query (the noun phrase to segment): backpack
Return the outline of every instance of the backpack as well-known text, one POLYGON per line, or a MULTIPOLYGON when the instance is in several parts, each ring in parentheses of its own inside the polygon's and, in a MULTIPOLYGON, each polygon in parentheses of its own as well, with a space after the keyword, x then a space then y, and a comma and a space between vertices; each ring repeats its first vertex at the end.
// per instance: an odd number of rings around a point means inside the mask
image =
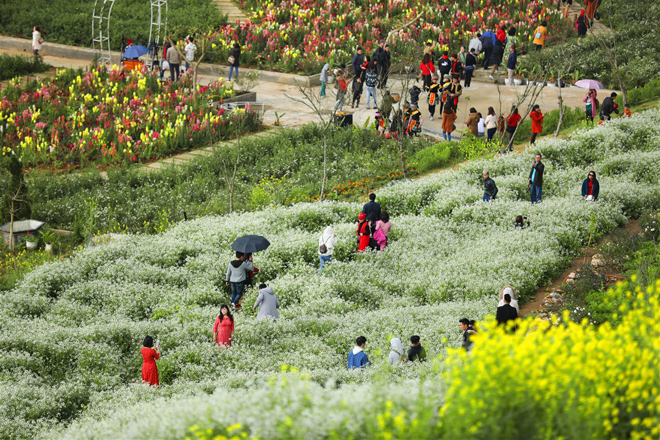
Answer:
POLYGON ((375 87, 377 83, 378 78, 376 73, 369 71, 371 72, 367 72, 366 76, 366 80, 365 82, 368 88, 369 87, 375 87))
POLYGON ((319 250, 320 254, 321 254, 325 255, 328 251, 328 249, 324 240, 324 242, 323 244, 319 246, 319 250))

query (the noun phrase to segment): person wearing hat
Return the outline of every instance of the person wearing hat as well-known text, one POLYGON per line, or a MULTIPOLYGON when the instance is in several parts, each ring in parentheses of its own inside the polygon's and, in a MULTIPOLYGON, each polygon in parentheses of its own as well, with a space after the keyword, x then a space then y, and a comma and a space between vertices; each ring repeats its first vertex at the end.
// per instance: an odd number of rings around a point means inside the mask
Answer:
POLYGON ((356 229, 358 245, 358 252, 362 252, 369 246, 371 235, 368 219, 367 221, 367 214, 361 212, 358 217, 359 221, 357 229, 356 229))
POLYGON ((457 111, 457 106, 459 97, 462 93, 462 86, 460 85, 459 76, 454 76, 450 85, 448 89, 449 94, 448 95, 449 102, 452 104, 454 110, 457 111))
POLYGON ((408 124, 406 130, 406 134, 412 137, 413 136, 418 135, 419 132, 421 132, 421 113, 418 108, 417 104, 410 104, 411 111, 410 115, 408 119, 408 124))
POLYGON ((430 120, 433 120, 435 112, 436 106, 439 100, 440 89, 440 85, 438 83, 438 76, 432 76, 431 83, 429 87, 429 92, 427 97, 430 120))
POLYGON ((519 305, 517 299, 517 295, 515 289, 510 285, 504 286, 499 294, 499 300, 498 307, 502 307, 505 303, 504 299, 504 295, 507 294, 511 297, 510 303, 511 307, 515 308, 518 313, 519 311, 519 305))
POLYGON ((441 92, 442 91, 440 103, 440 110, 439 110, 442 115, 444 107, 444 106, 447 101, 449 92, 449 88, 451 85, 451 77, 447 74, 442 77, 442 83, 440 87, 441 92))

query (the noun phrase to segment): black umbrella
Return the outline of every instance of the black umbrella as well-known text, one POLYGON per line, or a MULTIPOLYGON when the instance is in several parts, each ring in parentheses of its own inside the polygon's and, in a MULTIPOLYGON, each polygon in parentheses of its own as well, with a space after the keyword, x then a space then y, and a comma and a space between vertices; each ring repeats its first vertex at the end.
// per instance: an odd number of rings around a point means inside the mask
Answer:
POLYGON ((234 241, 231 246, 231 248, 239 252, 246 253, 253 253, 261 251, 267 249, 271 243, 267 239, 261 236, 257 235, 248 235, 239 238, 234 241))

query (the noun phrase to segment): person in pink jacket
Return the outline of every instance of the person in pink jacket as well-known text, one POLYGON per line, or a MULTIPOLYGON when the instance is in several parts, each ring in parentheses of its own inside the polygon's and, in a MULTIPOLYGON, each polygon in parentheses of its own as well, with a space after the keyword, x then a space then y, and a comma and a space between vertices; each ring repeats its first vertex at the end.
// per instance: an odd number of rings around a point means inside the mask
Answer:
POLYGON ((381 253, 387 244, 387 236, 391 229, 391 223, 389 220, 389 216, 387 212, 383 211, 381 214, 381 219, 377 221, 375 227, 375 231, 373 237, 377 242, 379 246, 381 253))
POLYGON ((592 126, 594 123, 594 119, 598 114, 598 100, 596 99, 597 93, 595 89, 590 89, 582 101, 585 102, 585 110, 587 122, 588 124, 590 121, 592 126))

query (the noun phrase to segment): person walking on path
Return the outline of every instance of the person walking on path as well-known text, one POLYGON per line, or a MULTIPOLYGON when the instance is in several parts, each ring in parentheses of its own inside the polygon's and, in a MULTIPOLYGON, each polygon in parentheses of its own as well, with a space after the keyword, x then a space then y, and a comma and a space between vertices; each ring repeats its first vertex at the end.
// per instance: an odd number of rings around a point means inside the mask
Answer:
POLYGON ((238 79, 240 63, 241 48, 238 42, 234 42, 233 47, 230 53, 228 60, 230 67, 228 82, 232 80, 232 75, 235 70, 235 80, 238 79))
POLYGON ((334 249, 337 245, 337 241, 336 234, 331 226, 328 226, 320 237, 319 240, 319 261, 320 259, 319 276, 323 270, 325 265, 331 262, 334 249))
POLYGON ((347 90, 347 82, 344 70, 344 65, 342 64, 339 69, 336 76, 337 86, 337 99, 334 110, 336 112, 343 112, 343 103, 345 94, 347 90))
POLYGON ((366 215, 367 220, 375 222, 380 219, 381 215, 381 208, 379 204, 375 201, 376 197, 375 193, 371 193, 369 196, 369 201, 363 207, 362 213, 366 215))
POLYGON ((370 365, 370 362, 364 350, 367 340, 365 336, 361 336, 356 339, 356 346, 349 352, 347 365, 349 370, 359 369, 363 369, 370 365))
POLYGON ((362 66, 364 62, 363 51, 362 47, 358 47, 354 56, 352 60, 352 64, 354 79, 361 78, 362 76, 362 66))
POLYGON ((530 113, 530 117, 532 121, 532 136, 530 141, 530 145, 534 145, 536 138, 542 131, 542 125, 544 116, 540 110, 540 105, 535 105, 530 113))
POLYGON ((601 112, 601 121, 611 121, 611 113, 619 113, 615 106, 614 100, 617 96, 616 92, 612 92, 611 95, 603 100, 601 112))
POLYGON ((508 285, 503 287, 499 295, 499 300, 498 307, 505 305, 504 299, 504 295, 509 294, 511 298, 510 305, 511 307, 515 308, 519 314, 519 305, 517 299, 517 295, 515 289, 510 285, 508 285))
POLYGON ((531 199, 532 204, 541 202, 542 198, 542 187, 543 181, 544 165, 541 161, 542 157, 540 153, 535 154, 535 161, 532 162, 532 167, 529 176, 528 181, 530 185, 531 199))
POLYGON ((514 45, 510 47, 510 51, 507 62, 508 80, 508 86, 515 86, 514 79, 515 70, 517 65, 517 59, 516 46, 514 45))
POLYGON ((367 218, 367 214, 361 212, 358 217, 359 220, 357 229, 356 230, 358 241, 358 252, 363 252, 369 245, 371 237, 371 232, 367 218))
POLYGON ((507 61, 510 53, 510 48, 513 46, 519 47, 517 33, 517 29, 513 26, 508 30, 505 44, 504 53, 507 59, 507 61))
POLYGON ((451 135, 454 130, 454 123, 457 118, 456 112, 454 110, 452 105, 448 102, 445 106, 443 112, 443 123, 442 121, 443 138, 447 141, 451 141, 451 135))
POLYGON ((226 304, 221 305, 220 313, 216 319, 213 328, 213 341, 217 343, 218 346, 223 347, 230 347, 233 338, 233 334, 235 329, 234 324, 234 316, 230 313, 229 308, 226 304))
POLYGON ((493 107, 488 107, 488 112, 485 121, 485 125, 487 136, 487 141, 492 141, 495 134, 497 130, 497 121, 498 119, 493 107))
POLYGON ((170 70, 170 81, 179 81, 179 75, 181 59, 179 54, 174 46, 176 43, 174 41, 174 45, 167 50, 166 60, 169 64, 170 70))
POLYGON ((466 55, 465 68, 465 74, 464 87, 470 87, 471 83, 471 80, 478 63, 477 54, 475 48, 470 48, 470 52, 466 55))
POLYGON ((497 197, 498 189, 495 183, 492 178, 490 178, 488 170, 484 170, 482 175, 484 179, 484 195, 482 200, 485 202, 488 202, 495 199, 497 197))
POLYGON ((424 91, 428 91, 431 84, 432 78, 435 72, 434 64, 431 61, 431 55, 425 54, 423 59, 420 64, 420 68, 422 76, 423 84, 424 91))
POLYGON ((534 32, 534 36, 533 43, 535 46, 537 51, 541 50, 544 46, 546 38, 548 34, 547 25, 547 21, 543 20, 540 26, 538 26, 534 32))
POLYGON ((585 107, 586 117, 587 123, 591 122, 591 125, 594 125, 594 119, 598 114, 598 108, 599 104, 597 98, 597 93, 595 89, 590 89, 585 96, 583 100, 585 103, 585 107))
POLYGON ((194 61, 195 53, 197 50, 197 48, 192 39, 189 35, 186 39, 187 44, 186 45, 184 49, 184 50, 186 54, 186 69, 189 69, 191 65, 194 61))
POLYGON ((503 297, 504 305, 497 307, 496 320, 500 326, 501 325, 506 326, 507 322, 514 320, 518 318, 518 313, 516 309, 511 306, 511 302, 512 298, 510 294, 506 293, 503 297))
POLYGON ((155 361, 159 359, 160 355, 160 346, 158 345, 154 348, 154 342, 152 336, 146 336, 143 342, 143 346, 141 349, 141 353, 143 358, 142 375, 142 379, 143 383, 147 383, 152 386, 159 386, 159 376, 157 366, 155 361))
POLYGON ((34 26, 32 36, 32 48, 34 57, 40 57, 39 53, 42 47, 44 41, 43 37, 44 33, 38 26, 34 26))
POLYGON ((277 321, 279 317, 278 310, 280 306, 280 303, 278 299, 275 295, 273 289, 262 283, 259 286, 258 296, 253 307, 253 311, 258 309, 258 311, 256 319, 266 319, 268 318, 277 321))
POLYGON ((594 201, 598 200, 599 190, 599 183, 597 179, 595 171, 590 171, 587 178, 583 181, 582 188, 582 195, 585 200, 594 201))
POLYGON ((433 76, 431 84, 428 90, 428 96, 427 98, 430 120, 433 120, 437 103, 438 103, 440 94, 440 86, 438 83, 438 76, 433 76))
POLYGON ((326 85, 329 79, 329 75, 328 75, 330 67, 330 63, 325 63, 323 67, 320 76, 321 86, 320 93, 320 97, 325 99, 326 95, 326 85))
POLYGON ((390 364, 396 364, 404 360, 403 355, 404 357, 404 349, 400 338, 392 338, 390 341, 391 347, 388 360, 390 364))
POLYGON ((385 89, 388 80, 391 63, 391 56, 389 44, 385 44, 379 60, 380 69, 380 73, 377 71, 379 79, 379 84, 378 89, 385 89))
POLYGON ((368 109, 372 108, 370 105, 371 98, 373 98, 373 107, 375 110, 377 107, 377 93, 376 89, 378 82, 378 77, 375 67, 371 67, 366 73, 365 80, 365 84, 367 88, 367 99, 366 108, 368 109))
POLYGON ((426 352, 424 348, 420 342, 420 338, 417 334, 410 337, 411 345, 408 351, 408 360, 412 362, 416 361, 423 362, 425 361, 427 357, 426 352))
POLYGON ((493 66, 489 77, 491 80, 495 80, 494 75, 499 72, 499 67, 502 61, 504 54, 504 46, 502 42, 498 39, 497 39, 493 48, 490 61, 492 62, 493 66))
POLYGON ((438 70, 441 76, 448 75, 450 74, 452 63, 450 59, 449 58, 449 52, 445 51, 440 59, 439 58, 438 65, 438 70))
POLYGON ((448 103, 450 103, 454 110, 457 111, 458 102, 460 97, 462 93, 462 87, 460 84, 458 75, 452 78, 452 82, 448 89, 448 103))
POLYGON ((483 64, 484 70, 487 70, 490 64, 493 47, 495 46, 496 36, 489 27, 484 33, 481 38, 483 51, 484 51, 484 57, 483 64))
POLYGON ((513 151, 513 144, 514 136, 518 126, 521 121, 521 116, 519 115, 518 108, 514 106, 512 113, 508 116, 506 120, 507 124, 506 132, 507 131, 508 142, 507 147, 509 151, 513 151))
POLYGON ((381 218, 376 222, 375 227, 375 231, 373 236, 376 241, 381 252, 382 252, 387 245, 387 237, 390 231, 392 226, 390 220, 389 215, 385 210, 381 214, 381 218))
POLYGON ((225 280, 227 285, 231 285, 231 303, 235 306, 238 304, 243 294, 245 286, 245 282, 249 271, 253 271, 254 267, 251 255, 247 261, 242 252, 236 252, 236 258, 228 264, 225 280))
POLYGON ((582 9, 577 19, 577 27, 578 41, 579 41, 584 37, 586 36, 588 28, 585 15, 585 11, 586 10, 582 9))
POLYGON ((468 118, 464 123, 474 136, 477 137, 478 135, 479 115, 475 108, 470 108, 470 112, 468 116, 468 118))

